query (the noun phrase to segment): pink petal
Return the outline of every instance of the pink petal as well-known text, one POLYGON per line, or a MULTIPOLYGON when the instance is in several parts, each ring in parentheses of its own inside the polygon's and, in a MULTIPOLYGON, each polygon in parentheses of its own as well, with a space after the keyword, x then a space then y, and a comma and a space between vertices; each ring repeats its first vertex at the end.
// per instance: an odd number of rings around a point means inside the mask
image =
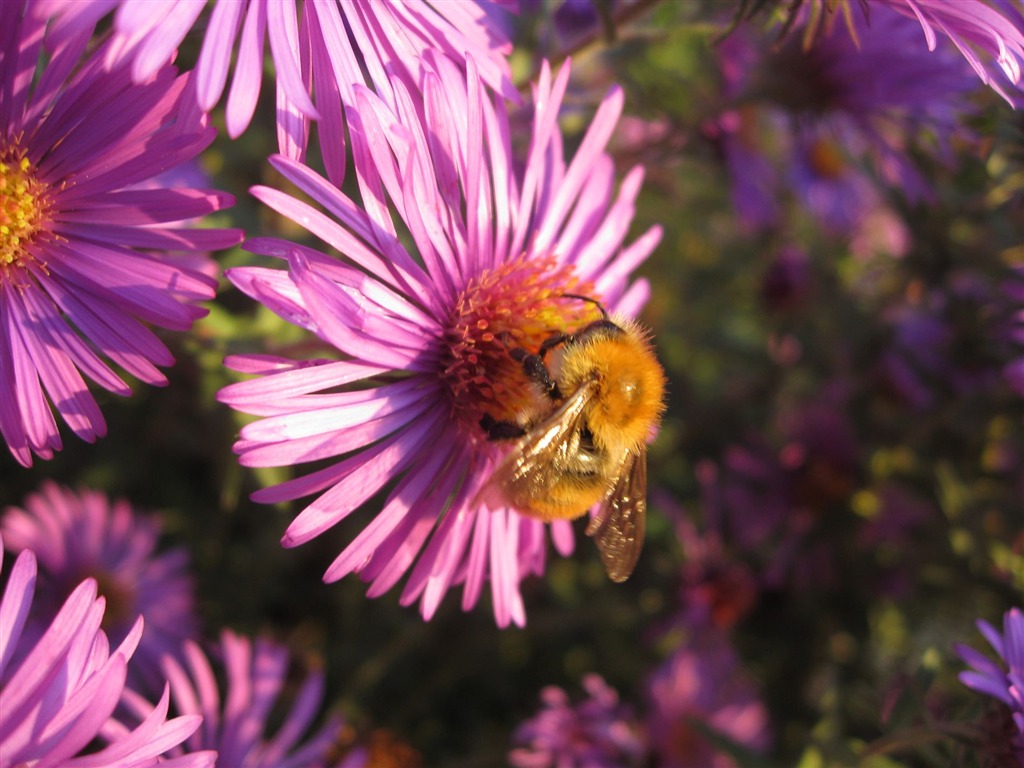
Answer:
POLYGON ((234 75, 229 92, 226 108, 226 123, 229 136, 234 139, 243 133, 251 121, 258 100, 262 78, 262 52, 267 20, 266 15, 266 4, 262 2, 253 2, 248 4, 248 10, 242 30, 242 35, 238 49, 234 75))
POLYGON ((245 4, 228 0, 218 0, 213 9, 196 66, 198 105, 206 112, 211 111, 221 97, 227 78, 228 71, 245 4))

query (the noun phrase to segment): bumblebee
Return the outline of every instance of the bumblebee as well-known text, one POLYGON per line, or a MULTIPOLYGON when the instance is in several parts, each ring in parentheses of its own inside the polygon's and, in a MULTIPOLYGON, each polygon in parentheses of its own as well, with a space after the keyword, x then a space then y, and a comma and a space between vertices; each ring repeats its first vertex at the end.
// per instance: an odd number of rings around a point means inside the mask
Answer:
POLYGON ((594 538, 608 576, 617 583, 627 579, 635 567, 642 547, 645 525, 647 472, 646 468, 647 440, 664 410, 665 377, 645 330, 627 318, 610 318, 602 306, 591 298, 577 297, 596 304, 603 317, 572 334, 556 334, 544 341, 536 354, 520 349, 509 350, 539 391, 537 407, 512 421, 499 421, 485 414, 480 424, 491 440, 516 440, 481 492, 486 501, 504 503, 527 515, 547 521, 578 518, 598 503, 585 533, 594 538))

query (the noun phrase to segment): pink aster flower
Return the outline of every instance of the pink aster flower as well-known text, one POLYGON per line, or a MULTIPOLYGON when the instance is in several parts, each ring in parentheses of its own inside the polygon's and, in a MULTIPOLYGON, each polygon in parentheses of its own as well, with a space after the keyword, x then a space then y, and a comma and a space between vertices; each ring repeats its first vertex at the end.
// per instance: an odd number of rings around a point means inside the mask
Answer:
POLYGON ((582 681, 588 697, 577 705, 572 705, 565 690, 551 685, 541 692, 542 710, 517 728, 513 741, 518 745, 509 752, 509 764, 517 768, 626 768, 645 764, 646 750, 641 726, 627 705, 620 703, 617 692, 598 675, 589 673, 582 681))
MULTIPOLYGON (((87 578, 70 595, 38 642, 27 644, 22 633, 32 604, 36 575, 35 554, 26 549, 17 558, 0 600, 0 766, 30 765, 36 768, 140 768, 159 764, 165 768, 208 768, 214 765, 215 752, 192 753, 167 762, 159 760, 161 754, 184 741, 200 725, 201 717, 190 715, 167 720, 169 697, 166 688, 160 702, 136 728, 129 730, 110 718, 124 691, 128 664, 144 630, 141 617, 113 653, 101 628, 105 607, 103 597, 97 597, 96 582, 87 578)), ((0 566, 4 554, 0 545, 0 566)))
POLYGON ((268 42, 276 79, 279 150, 296 160, 303 157, 311 120, 318 120, 331 139, 320 142, 330 177, 340 184, 346 159, 341 109, 352 109, 355 83, 369 85, 390 102, 392 76, 402 77, 407 86, 421 82, 420 58, 428 50, 437 49, 461 61, 467 51, 476 58, 482 79, 507 98, 518 99, 507 60, 512 45, 494 18, 490 0, 385 0, 381 2, 278 2, 274 0, 220 0, 215 3, 175 0, 154 5, 150 0, 101 0, 90 5, 68 0, 49 0, 68 26, 89 21, 115 8, 116 45, 110 52, 114 60, 131 59, 135 80, 144 81, 169 62, 207 7, 211 6, 195 71, 198 106, 208 113, 221 99, 234 60, 234 69, 226 105, 227 134, 236 139, 250 125, 262 86, 264 53, 268 42))
POLYGON ((170 352, 147 325, 182 331, 206 312, 194 303, 213 297, 216 281, 187 266, 179 252, 205 252, 239 242, 237 231, 183 228, 175 223, 218 210, 234 202, 224 193, 193 189, 139 189, 141 183, 197 155, 213 139, 214 129, 189 118, 178 109, 188 81, 166 66, 143 83, 133 84, 126 67, 107 72, 101 65, 107 44, 82 59, 91 28, 47 45, 46 20, 35 3, 7 2, 0 4, 0 224, 3 234, 0 251, 0 432, 16 460, 29 467, 33 453, 47 459, 63 446, 50 404, 77 436, 90 442, 105 434, 106 425, 85 380, 118 395, 129 395, 129 386, 104 358, 145 383, 163 386, 167 380, 157 367, 174 363, 170 352))
POLYGON ((11 551, 33 550, 40 565, 45 590, 41 590, 27 631, 40 635, 68 594, 87 576, 95 579, 106 602, 103 626, 111 642, 118 643, 129 634, 137 617, 142 614, 147 625, 130 670, 130 681, 148 692, 159 691, 164 681, 159 662, 164 653, 180 657, 182 642, 196 634, 192 580, 188 572, 188 555, 181 549, 156 554, 160 524, 156 517, 137 514, 125 500, 111 502, 101 492, 84 490, 76 494, 49 481, 25 500, 23 507, 7 507, 0 525, 6 545, 11 551))
POLYGON ((761 277, 759 293, 763 306, 771 312, 782 314, 801 311, 810 304, 814 286, 814 277, 810 259, 804 248, 788 245, 779 249, 772 257, 761 277))
MULTIPOLYGON (((356 159, 379 172, 361 206, 303 166, 279 156, 271 164, 329 213, 273 189, 258 187, 252 192, 266 204, 307 228, 340 255, 330 255, 271 238, 249 241, 249 250, 285 260, 288 269, 240 268, 228 272, 233 284, 283 317, 317 335, 330 353, 324 359, 296 360, 253 355, 228 358, 229 368, 258 377, 225 387, 218 397, 234 408, 263 418, 244 427, 235 448, 245 466, 279 466, 327 459, 327 465, 253 496, 264 503, 318 495, 288 527, 282 543, 295 547, 325 532, 388 486, 382 509, 326 571, 326 582, 357 572, 377 597, 411 571, 400 602, 421 601, 422 614, 429 619, 450 587, 462 583, 464 610, 475 605, 489 577, 496 620, 502 626, 526 621, 518 584, 525 574, 543 572, 547 524, 506 507, 490 510, 474 500, 505 450, 482 429, 481 418, 511 419, 535 397, 533 386, 509 352, 509 344, 533 350, 553 334, 598 318, 594 306, 567 294, 588 294, 611 311, 633 315, 647 298, 648 285, 629 277, 661 238, 657 227, 623 248, 642 178, 640 168, 629 172, 616 195, 613 161, 603 151, 622 107, 622 92, 615 87, 602 102, 574 158, 567 164, 556 119, 570 71, 565 66, 555 79, 545 65, 537 86, 531 144, 523 172, 516 171, 506 114, 486 97, 471 60, 468 80, 455 65, 438 55, 424 78, 425 125, 400 79, 392 80, 402 110, 397 114, 368 89, 357 89, 357 103, 371 158, 356 159), (411 239, 407 249, 384 202, 389 199, 411 239)), ((550 524, 557 549, 566 555, 573 547, 571 525, 563 520, 550 524)))
MULTIPOLYGON (((193 640, 185 643, 183 664, 171 657, 165 658, 165 668, 173 702, 179 712, 202 721, 202 725, 190 735, 183 746, 192 750, 212 749, 218 751, 217 765, 223 768, 321 768, 327 765, 333 749, 338 744, 343 722, 334 715, 303 742, 303 738, 320 711, 324 692, 324 674, 320 671, 311 672, 299 687, 290 710, 282 711, 283 719, 271 735, 268 720, 279 713, 280 699, 288 681, 290 654, 284 646, 262 639, 254 642, 225 630, 215 660, 223 676, 218 674, 206 653, 193 640)), ((152 706, 130 694, 127 705, 141 718, 147 715, 152 706)), ((338 768, 363 768, 354 760, 338 764, 338 768)))
POLYGON ((726 638, 718 632, 706 631, 689 644, 681 647, 652 675, 649 685, 650 708, 647 723, 651 749, 657 756, 657 765, 667 768, 735 768, 737 762, 705 735, 706 730, 755 752, 767 751, 770 741, 768 712, 760 699, 753 683, 744 673, 739 658, 726 638))

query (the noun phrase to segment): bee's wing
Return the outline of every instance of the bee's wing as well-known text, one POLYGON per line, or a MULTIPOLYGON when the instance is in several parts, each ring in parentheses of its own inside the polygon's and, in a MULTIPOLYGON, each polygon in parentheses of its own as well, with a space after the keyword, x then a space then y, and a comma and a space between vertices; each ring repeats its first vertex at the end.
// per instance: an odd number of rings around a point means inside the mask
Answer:
POLYGON ((478 495, 479 499, 492 508, 503 501, 502 489, 519 489, 528 484, 538 482, 540 478, 551 476, 550 466, 564 461, 562 455, 566 444, 574 434, 580 430, 584 411, 596 392, 596 381, 587 381, 555 411, 523 436, 502 460, 478 495))
POLYGON ((645 530, 647 473, 646 468, 646 445, 641 445, 637 452, 628 451, 624 457, 616 476, 614 487, 601 504, 597 514, 590 521, 585 532, 589 536, 593 536, 609 578, 616 582, 626 581, 634 570, 642 548, 645 530))

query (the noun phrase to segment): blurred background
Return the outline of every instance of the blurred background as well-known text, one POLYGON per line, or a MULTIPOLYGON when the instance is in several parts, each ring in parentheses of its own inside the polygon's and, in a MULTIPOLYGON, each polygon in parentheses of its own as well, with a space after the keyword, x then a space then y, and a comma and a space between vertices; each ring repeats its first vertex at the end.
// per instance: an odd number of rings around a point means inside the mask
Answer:
MULTIPOLYGON (((297 681, 304 663, 326 669, 329 707, 347 717, 350 742, 369 744, 377 766, 506 766, 511 748, 529 748, 517 727, 540 710, 544 686, 562 687, 573 705, 586 699, 585 676, 596 672, 620 697, 619 715, 645 746, 616 765, 891 766, 997 765, 983 742, 992 732, 990 703, 959 683, 955 641, 984 649, 976 618, 998 625, 1024 589, 1024 227, 1024 115, 982 83, 946 39, 931 53, 916 21, 892 31, 877 8, 877 44, 863 28, 859 51, 840 25, 807 52, 802 19, 786 32, 782 13, 754 2, 585 2, 538 0, 503 18, 517 43, 512 66, 525 94, 542 58, 574 60, 563 129, 578 141, 608 86, 621 83, 627 104, 612 146, 621 174, 639 162, 648 170, 632 232, 660 223, 664 240, 641 271, 653 287, 645 315, 669 379, 669 409, 650 453, 648 535, 638 569, 626 584, 611 584, 577 523, 577 553, 564 560, 553 553, 544 577, 525 580, 526 628, 496 629, 487 597, 469 614, 450 595, 431 622, 398 605, 397 590, 371 601, 357 578, 322 585, 325 568, 370 518, 360 513, 299 549, 283 550, 278 541, 301 503, 268 507, 248 501, 252 491, 288 477, 288 470, 241 469, 230 448, 243 421, 213 396, 233 378, 220 364, 229 353, 296 350, 305 336, 226 284, 191 334, 162 334, 177 358, 167 389, 138 386, 128 400, 94 391, 110 430, 95 446, 69 437, 56 457, 27 469, 0 455, 0 504, 17 505, 47 478, 72 488, 96 488, 161 517, 161 549, 183 547, 189 554, 204 638, 216 638, 221 628, 275 637, 294 649, 297 681), (764 727, 723 729, 732 712, 764 713, 764 727), (856 54, 877 57, 852 67, 833 64, 856 54), (702 739, 717 747, 719 763, 693 745, 702 739), (751 15, 725 34, 738 11, 751 15), (691 666, 671 665, 684 652, 691 666)), ((300 240, 305 233, 258 205, 246 192, 253 184, 282 185, 265 160, 274 147, 273 104, 266 87, 254 125, 238 142, 222 137, 200 160, 211 186, 237 194, 238 204, 209 223, 300 240)), ((253 261, 238 249, 217 255, 222 268, 253 261)), ((183 69, 197 52, 183 49, 178 60, 183 69)))

